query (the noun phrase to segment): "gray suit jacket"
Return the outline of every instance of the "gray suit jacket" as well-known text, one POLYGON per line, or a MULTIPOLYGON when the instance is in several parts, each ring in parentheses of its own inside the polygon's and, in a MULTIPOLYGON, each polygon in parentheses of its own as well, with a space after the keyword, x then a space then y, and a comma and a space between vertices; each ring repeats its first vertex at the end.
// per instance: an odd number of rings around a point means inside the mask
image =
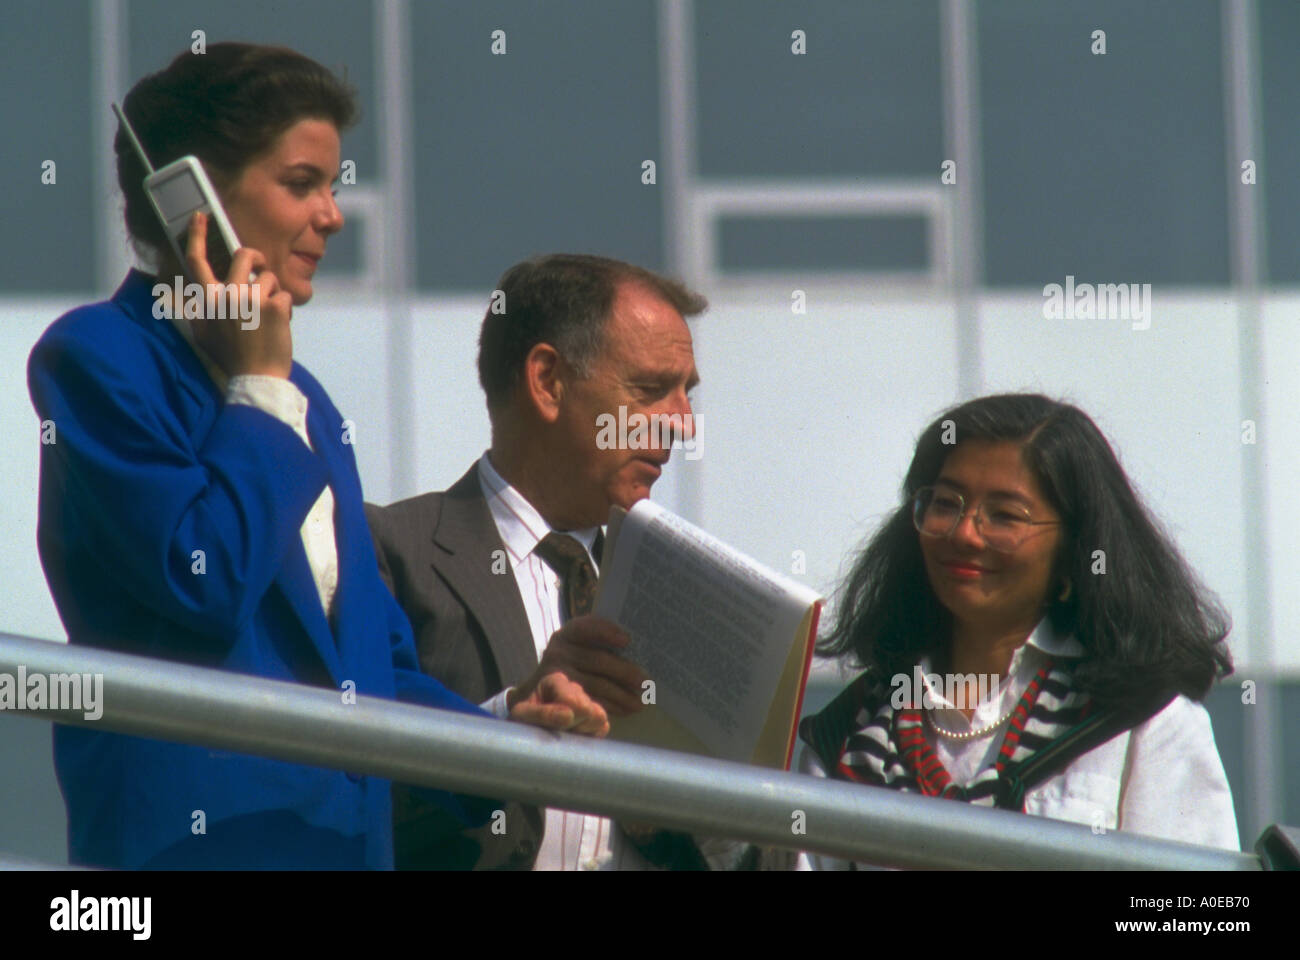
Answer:
MULTIPOLYGON (((475 465, 448 491, 426 494, 386 506, 365 505, 382 577, 411 621, 421 669, 467 699, 481 703, 502 690, 525 680, 539 664, 531 632, 515 579, 507 562, 502 573, 493 573, 493 552, 505 549, 482 493, 475 465)), ((541 844, 545 816, 538 808, 512 803, 506 806, 505 834, 492 833, 492 825, 449 837, 442 814, 407 789, 394 785, 395 852, 397 869, 531 869, 541 844)))
MULTIPOLYGON (((494 565, 494 552, 506 550, 481 490, 476 464, 446 492, 425 494, 384 507, 365 505, 382 577, 411 621, 421 669, 466 699, 479 703, 526 679, 538 665, 538 658, 516 580, 508 563, 494 565)), ((446 815, 409 788, 393 784, 395 862, 398 869, 531 869, 544 836, 545 811, 516 803, 507 804, 505 834, 494 834, 491 826, 457 833, 449 829, 446 815)), ((645 859, 667 869, 708 869, 690 835, 657 831, 651 839, 634 841, 645 859)))

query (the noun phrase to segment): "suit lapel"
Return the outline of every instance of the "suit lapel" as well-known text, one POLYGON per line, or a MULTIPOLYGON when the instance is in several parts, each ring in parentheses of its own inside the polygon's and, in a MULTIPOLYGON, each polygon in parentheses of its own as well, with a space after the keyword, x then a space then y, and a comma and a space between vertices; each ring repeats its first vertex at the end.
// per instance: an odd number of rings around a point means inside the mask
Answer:
POLYGON ((440 514, 433 535, 435 546, 433 566, 455 591, 482 628, 497 665, 502 682, 508 687, 525 679, 537 666, 538 660, 531 630, 508 559, 504 559, 505 549, 483 496, 475 466, 442 496, 440 514), (501 551, 494 566, 503 573, 493 573, 495 551, 501 551))

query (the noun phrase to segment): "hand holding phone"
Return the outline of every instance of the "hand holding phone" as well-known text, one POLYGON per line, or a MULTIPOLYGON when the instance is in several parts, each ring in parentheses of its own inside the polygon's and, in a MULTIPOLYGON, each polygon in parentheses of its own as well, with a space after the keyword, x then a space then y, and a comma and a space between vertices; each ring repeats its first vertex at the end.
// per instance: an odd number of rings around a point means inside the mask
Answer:
POLYGON ((226 288, 231 300, 250 306, 257 323, 248 326, 236 315, 192 318, 190 322, 196 342, 229 377, 240 375, 264 375, 288 378, 292 367, 292 341, 290 329, 292 298, 289 292, 281 288, 275 273, 265 269, 266 260, 263 254, 251 248, 238 248, 224 282, 215 275, 207 254, 206 243, 208 222, 205 213, 194 212, 189 225, 184 263, 192 278, 206 290, 213 285, 226 288))
MULTIPOLYGON (((278 278, 265 269, 265 257, 256 250, 242 248, 200 161, 192 155, 184 156, 156 171, 124 112, 114 102, 113 109, 147 173, 142 185, 180 264, 184 264, 188 277, 206 291, 221 288, 225 304, 239 304, 241 310, 217 311, 218 316, 189 316, 196 342, 228 376, 250 374, 288 377, 292 366, 292 348, 289 324, 293 302, 289 293, 280 289, 278 278), (252 319, 244 320, 245 307, 252 319)), ((181 303, 172 303, 172 311, 182 310, 181 303)))
MULTIPOLYGON (((200 162, 194 156, 185 156, 145 178, 144 188, 180 263, 185 263, 189 231, 193 213, 204 213, 207 224, 205 247, 213 272, 219 277, 228 276, 235 252, 241 245, 200 162)), ((190 279, 198 281, 198 277, 190 275, 190 279)))

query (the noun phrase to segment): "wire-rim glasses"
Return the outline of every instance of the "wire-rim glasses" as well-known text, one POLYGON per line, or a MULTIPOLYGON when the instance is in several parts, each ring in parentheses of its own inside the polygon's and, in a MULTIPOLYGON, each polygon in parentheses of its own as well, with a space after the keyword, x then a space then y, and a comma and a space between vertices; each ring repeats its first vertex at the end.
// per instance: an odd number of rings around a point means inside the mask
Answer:
MULTIPOLYGON (((1061 520, 1034 520, 1024 505, 1014 498, 993 496, 982 499, 975 509, 974 521, 977 532, 991 549, 1001 552, 1014 552, 1032 532, 1034 527, 1060 524, 1061 520)), ((927 486, 919 489, 914 497, 912 514, 914 526, 923 535, 938 538, 947 538, 957 528, 968 512, 966 500, 961 494, 951 488, 942 486, 927 486)))

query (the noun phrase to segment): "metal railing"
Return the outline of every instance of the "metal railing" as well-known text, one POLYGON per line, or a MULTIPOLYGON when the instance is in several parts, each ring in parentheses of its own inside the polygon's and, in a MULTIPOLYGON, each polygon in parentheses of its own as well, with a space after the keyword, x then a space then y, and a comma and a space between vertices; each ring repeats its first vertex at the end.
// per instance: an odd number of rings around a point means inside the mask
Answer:
POLYGON ((0 674, 102 674, 101 717, 87 720, 86 710, 44 709, 25 713, 43 719, 277 758, 464 793, 589 812, 719 838, 727 838, 890 866, 931 868, 1260 869, 1260 857, 1114 832, 1099 834, 1079 825, 689 755, 545 731, 522 725, 362 696, 347 704, 341 692, 90 648, 0 634, 0 674))

